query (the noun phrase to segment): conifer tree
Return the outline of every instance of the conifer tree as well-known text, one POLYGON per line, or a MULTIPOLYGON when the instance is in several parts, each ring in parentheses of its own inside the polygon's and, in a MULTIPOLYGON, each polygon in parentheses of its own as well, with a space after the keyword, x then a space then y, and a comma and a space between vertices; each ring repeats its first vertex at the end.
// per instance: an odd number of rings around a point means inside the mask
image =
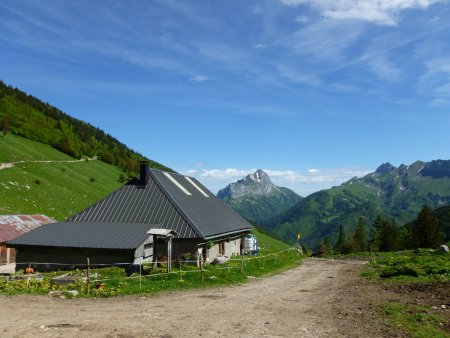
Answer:
POLYGON ((361 216, 358 220, 357 224, 353 237, 352 243, 353 251, 358 252, 360 252, 365 251, 367 238, 365 227, 365 222, 364 220, 361 216))
POLYGON ((340 223, 338 240, 335 246, 334 251, 337 253, 346 254, 351 252, 351 247, 346 236, 344 226, 340 223))
POLYGON ((415 225, 413 229, 413 236, 416 247, 429 248, 434 248, 439 246, 441 239, 441 235, 439 231, 438 223, 435 217, 433 215, 431 209, 426 203, 422 208, 416 220, 415 225))
POLYGON ((373 227, 373 233, 371 243, 374 250, 384 252, 397 250, 400 247, 398 246, 399 240, 399 231, 395 223, 384 220, 381 216, 377 216, 374 222, 373 227))

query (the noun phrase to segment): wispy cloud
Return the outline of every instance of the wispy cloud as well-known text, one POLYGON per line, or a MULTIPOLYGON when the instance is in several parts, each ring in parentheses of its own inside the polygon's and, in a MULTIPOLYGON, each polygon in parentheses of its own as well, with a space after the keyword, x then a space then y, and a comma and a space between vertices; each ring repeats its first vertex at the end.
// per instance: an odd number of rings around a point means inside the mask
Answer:
POLYGON ((376 57, 370 60, 369 63, 370 68, 374 74, 378 77, 383 80, 392 81, 398 81, 401 76, 402 72, 400 68, 395 66, 392 61, 391 61, 385 56, 379 56, 381 57, 376 57))
POLYGON ((443 2, 447 2, 447 0, 362 0, 280 0, 283 4, 291 6, 308 5, 320 12, 321 15, 327 18, 340 20, 351 19, 356 19, 371 22, 382 25, 388 25, 392 26, 397 24, 398 20, 398 15, 402 10, 418 8, 427 8, 435 3, 443 2))
POLYGON ((433 100, 433 103, 438 104, 447 103, 450 98, 450 58, 435 58, 425 62, 426 70, 419 80, 418 89, 419 93, 423 95, 431 96, 433 100))
POLYGON ((210 80, 210 78, 205 76, 201 74, 199 74, 195 75, 192 79, 193 81, 198 82, 203 82, 209 80, 210 80))

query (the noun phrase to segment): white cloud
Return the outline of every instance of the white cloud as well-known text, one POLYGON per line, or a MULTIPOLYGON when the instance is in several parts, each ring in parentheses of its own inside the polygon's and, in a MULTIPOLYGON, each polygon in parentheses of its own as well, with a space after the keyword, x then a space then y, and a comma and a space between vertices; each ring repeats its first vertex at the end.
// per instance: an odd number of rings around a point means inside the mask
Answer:
POLYGON ((261 48, 265 48, 266 46, 266 45, 258 43, 259 44, 255 44, 253 47, 258 49, 261 48))
MULTIPOLYGON (((317 191, 339 185, 353 177, 361 177, 371 172, 365 169, 353 167, 348 168, 326 169, 310 169, 304 172, 296 170, 284 170, 264 169, 271 179, 273 183, 279 186, 288 188, 293 190, 300 195, 305 196, 317 191)), ((228 168, 226 169, 192 169, 184 171, 184 174, 195 177, 213 192, 215 193, 229 184, 243 178, 247 175, 256 171, 256 169, 244 169, 228 168)))
POLYGON ((311 21, 310 18, 304 15, 300 15, 296 17, 295 21, 301 23, 307 23, 311 21))
POLYGON ((198 82, 203 82, 208 80, 211 79, 203 75, 199 74, 198 74, 192 78, 193 81, 198 82))
POLYGON ((280 43, 291 53, 296 54, 313 56, 312 62, 325 61, 330 65, 339 64, 346 59, 345 55, 345 51, 355 43, 364 33, 362 24, 354 23, 344 23, 331 20, 320 20, 298 30, 293 34, 283 39, 280 43))
POLYGON ((389 60, 385 56, 374 57, 371 61, 370 59, 369 65, 373 73, 381 79, 383 80, 394 81, 398 80, 401 76, 401 70, 397 67, 389 60))
POLYGON ((309 5, 320 12, 322 16, 332 19, 356 19, 376 23, 382 25, 397 25, 397 16, 400 11, 407 9, 411 9, 420 8, 425 9, 435 3, 444 2, 448 0, 280 0, 281 3, 290 6, 309 5))

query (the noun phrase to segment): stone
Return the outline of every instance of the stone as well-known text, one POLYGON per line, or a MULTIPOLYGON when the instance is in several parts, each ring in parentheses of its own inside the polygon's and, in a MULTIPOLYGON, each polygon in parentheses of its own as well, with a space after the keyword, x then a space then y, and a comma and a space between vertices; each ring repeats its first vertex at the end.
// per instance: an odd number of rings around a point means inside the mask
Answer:
POLYGON ((444 253, 449 253, 450 251, 448 246, 446 245, 441 245, 440 247, 440 251, 444 253))

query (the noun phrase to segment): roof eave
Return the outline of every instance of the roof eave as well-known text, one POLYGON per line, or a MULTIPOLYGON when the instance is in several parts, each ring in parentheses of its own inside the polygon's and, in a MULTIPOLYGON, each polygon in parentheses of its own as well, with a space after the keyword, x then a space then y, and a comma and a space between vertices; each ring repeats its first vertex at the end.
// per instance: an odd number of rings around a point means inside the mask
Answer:
POLYGON ((253 230, 254 229, 253 225, 252 227, 233 231, 231 232, 227 232, 210 236, 208 236, 204 237, 205 240, 209 240, 232 235, 240 233, 248 232, 253 230))

